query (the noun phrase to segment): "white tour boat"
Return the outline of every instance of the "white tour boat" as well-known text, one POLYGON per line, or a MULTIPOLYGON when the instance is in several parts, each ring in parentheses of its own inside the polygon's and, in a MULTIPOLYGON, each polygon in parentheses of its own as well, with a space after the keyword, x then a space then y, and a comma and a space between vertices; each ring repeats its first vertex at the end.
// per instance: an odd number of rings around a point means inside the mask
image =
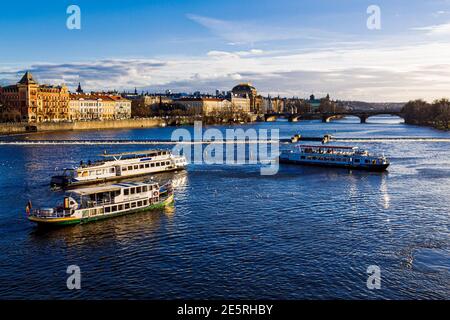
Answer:
POLYGON ((360 149, 356 147, 340 146, 306 145, 299 145, 292 149, 286 150, 282 150, 279 158, 281 163, 291 163, 296 164, 318 166, 339 167, 353 169, 360 169, 374 171, 384 171, 390 164, 386 157, 379 155, 371 155, 368 151, 360 149))
POLYGON ((70 192, 64 199, 62 204, 54 208, 31 209, 31 201, 29 201, 26 208, 29 220, 39 225, 54 226, 59 226, 84 223, 117 216, 156 209, 159 209, 172 204, 174 202, 172 184, 167 184, 160 187, 158 183, 152 182, 142 182, 140 183, 120 183, 108 186, 103 186, 78 189, 70 192))
POLYGON ((104 154, 105 160, 85 163, 81 162, 79 167, 73 168, 67 168, 63 170, 62 174, 51 177, 51 186, 71 187, 75 187, 79 185, 100 183, 108 181, 117 180, 151 174, 184 169, 188 163, 185 157, 173 155, 169 150, 152 150, 150 151, 141 151, 116 154, 104 154))

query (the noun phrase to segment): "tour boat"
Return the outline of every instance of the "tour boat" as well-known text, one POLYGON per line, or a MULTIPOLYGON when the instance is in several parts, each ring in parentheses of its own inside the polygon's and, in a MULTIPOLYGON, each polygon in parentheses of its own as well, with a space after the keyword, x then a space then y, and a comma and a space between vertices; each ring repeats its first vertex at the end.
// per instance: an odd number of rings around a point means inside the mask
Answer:
POLYGON ((54 208, 31 209, 31 201, 28 202, 26 209, 29 220, 39 225, 54 226, 60 226, 84 223, 122 215, 151 210, 159 209, 172 204, 174 202, 172 184, 167 184, 160 187, 158 183, 152 182, 135 182, 131 183, 120 183, 108 186, 93 187, 74 190, 69 193, 65 196, 62 204, 54 208))
POLYGON ((339 146, 298 145, 292 150, 282 150, 279 158, 281 163, 291 163, 295 164, 319 166, 338 167, 353 169, 358 169, 374 171, 382 171, 386 170, 390 163, 384 156, 376 155, 371 155, 367 150, 361 150, 357 147, 339 146))
POLYGON ((107 159, 100 161, 84 163, 80 161, 80 166, 75 168, 67 168, 63 170, 62 174, 51 177, 51 186, 70 187, 74 187, 86 184, 92 184, 116 180, 162 172, 178 170, 184 169, 187 164, 185 156, 179 156, 173 155, 169 150, 153 150, 149 151, 142 151, 113 154, 107 154, 101 155, 107 159))

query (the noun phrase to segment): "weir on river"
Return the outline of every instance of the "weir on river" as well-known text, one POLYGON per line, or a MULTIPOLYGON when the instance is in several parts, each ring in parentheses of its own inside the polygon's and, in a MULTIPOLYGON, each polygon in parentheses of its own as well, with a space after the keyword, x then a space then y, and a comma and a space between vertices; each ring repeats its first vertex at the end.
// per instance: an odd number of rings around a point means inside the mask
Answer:
MULTIPOLYGON (((0 145, 15 145, 19 146, 34 145, 164 145, 187 144, 243 144, 280 143, 291 143, 291 139, 269 140, 205 140, 183 141, 161 140, 97 140, 93 139, 79 140, 56 140, 30 140, 24 141, 22 140, 0 141, 0 145)), ((367 142, 365 143, 376 142, 403 141, 414 142, 450 142, 450 138, 420 137, 392 137, 370 138, 361 138, 353 137, 337 138, 333 137, 330 142, 367 142)))

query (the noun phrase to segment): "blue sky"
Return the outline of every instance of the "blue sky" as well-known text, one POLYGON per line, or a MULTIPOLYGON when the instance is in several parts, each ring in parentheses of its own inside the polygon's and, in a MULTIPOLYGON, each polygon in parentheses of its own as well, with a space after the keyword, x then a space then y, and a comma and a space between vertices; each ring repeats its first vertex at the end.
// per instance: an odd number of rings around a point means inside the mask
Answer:
POLYGON ((174 1, 23 1, 2 3, 0 14, 0 84, 15 83, 23 70, 30 70, 41 83, 67 83, 72 90, 79 80, 86 89, 133 89, 157 91, 169 88, 176 91, 213 91, 217 89, 229 90, 236 82, 250 81, 264 94, 294 96, 306 96, 312 92, 319 95, 329 93, 335 98, 374 101, 403 101, 415 98, 432 99, 450 95, 450 0, 394 1, 315 0, 307 1, 282 0, 174 1), (73 3, 81 8, 81 30, 66 29, 66 9, 73 3), (381 30, 369 30, 366 25, 367 7, 373 3, 381 8, 381 30))

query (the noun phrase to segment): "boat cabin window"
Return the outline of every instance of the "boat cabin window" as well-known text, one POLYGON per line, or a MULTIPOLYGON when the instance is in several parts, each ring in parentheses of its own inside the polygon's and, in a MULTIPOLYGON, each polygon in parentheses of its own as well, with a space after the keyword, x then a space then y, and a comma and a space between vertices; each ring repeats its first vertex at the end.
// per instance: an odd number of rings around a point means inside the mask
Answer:
POLYGON ((136 193, 141 193, 141 187, 136 187, 136 193))
POLYGON ((129 195, 129 189, 124 189, 124 195, 129 195))
POLYGON ((147 186, 143 186, 142 188, 142 192, 147 192, 147 186))
POLYGON ((137 204, 138 207, 141 207, 142 205, 142 201, 138 201, 137 204))
POLYGON ((118 208, 119 211, 122 211, 123 209, 123 205, 119 205, 118 208))
POLYGON ((117 211, 117 206, 112 206, 112 212, 113 212, 117 211))
POLYGON ((156 167, 159 167, 160 166, 160 162, 157 162, 156 165, 156 167))
POLYGON ((99 175, 103 173, 103 171, 101 170, 96 170, 96 174, 99 175))
POLYGON ((146 163, 145 166, 145 168, 149 168, 149 163, 146 163))
POLYGON ((138 165, 134 165, 134 168, 135 170, 138 169, 138 165))
POLYGON ((128 166, 128 170, 133 170, 133 167, 132 166, 128 166))
POLYGON ((366 159, 365 162, 366 164, 369 163, 369 160, 366 159))
POLYGON ((301 156, 301 159, 305 159, 305 156, 301 156))
POLYGON ((136 192, 135 188, 131 188, 130 191, 131 194, 135 194, 136 192))
POLYGON ((140 167, 140 169, 143 169, 144 168, 144 164, 141 164, 140 167))
POLYGON ((136 202, 132 202, 131 204, 131 208, 135 208, 136 206, 136 202))
POLYGON ((114 173, 115 172, 115 168, 110 168, 110 173, 114 173))
POLYGON ((110 213, 111 211, 111 207, 105 207, 105 213, 110 213))
POLYGON ((166 161, 166 165, 170 165, 170 161, 166 161))
POLYGON ((127 203, 124 205, 125 209, 130 209, 130 205, 131 204, 127 203))
POLYGON ((155 163, 151 163, 151 167, 155 167, 155 163))
POLYGON ((354 159, 355 164, 356 163, 360 163, 360 159, 354 159))
POLYGON ((127 171, 127 167, 122 167, 122 171, 127 171))
POLYGON ((144 206, 147 206, 148 202, 147 200, 144 200, 143 203, 144 206))

